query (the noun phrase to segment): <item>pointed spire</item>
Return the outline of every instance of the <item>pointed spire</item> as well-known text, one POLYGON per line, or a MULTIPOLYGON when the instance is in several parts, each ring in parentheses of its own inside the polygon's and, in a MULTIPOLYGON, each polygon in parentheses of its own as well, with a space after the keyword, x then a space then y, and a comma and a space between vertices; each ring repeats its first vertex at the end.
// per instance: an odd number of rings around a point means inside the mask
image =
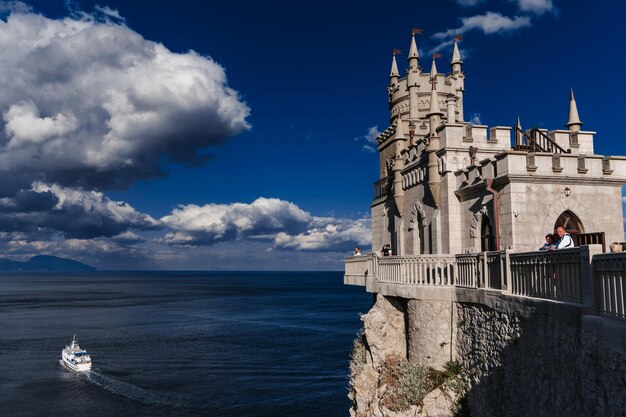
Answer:
POLYGON ((410 47, 408 59, 410 63, 411 61, 411 59, 419 59, 419 53, 416 44, 415 37, 413 34, 410 47))
POLYGON ((580 120, 578 113, 576 102, 574 97, 573 88, 570 91, 570 100, 568 120, 566 127, 572 132, 578 132, 583 124, 580 120))
POLYGON ((523 132, 520 119, 520 118, 519 114, 517 118, 517 123, 515 127, 515 132, 514 136, 515 144, 516 146, 524 144, 523 143, 523 132))
POLYGON ((433 77, 436 77, 438 73, 437 70, 435 59, 433 56, 432 63, 430 74, 431 80, 432 82, 433 77))
POLYGON ((436 115, 443 115, 440 109, 439 103, 436 86, 437 80, 437 70, 434 57, 433 57, 431 70, 430 75, 430 80, 432 85, 429 111, 427 116, 436 115))
POLYGON ((454 46, 452 58, 451 65, 458 64, 462 64, 461 56, 458 47, 458 43, 456 38, 454 41, 454 46))
POLYGON ((392 57, 392 62, 390 74, 388 78, 399 77, 399 73, 395 56, 395 53, 392 57))

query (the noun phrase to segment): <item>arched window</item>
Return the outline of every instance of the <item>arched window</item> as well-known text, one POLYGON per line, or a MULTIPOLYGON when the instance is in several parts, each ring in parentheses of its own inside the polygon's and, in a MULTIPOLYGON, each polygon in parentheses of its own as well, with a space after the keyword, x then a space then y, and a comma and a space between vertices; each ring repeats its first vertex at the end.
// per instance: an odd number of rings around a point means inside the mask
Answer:
POLYGON ((485 213, 482 217, 481 230, 481 252, 490 251, 495 251, 495 236, 493 232, 493 227, 489 218, 485 213))
POLYGON ((559 216, 554 226, 554 231, 559 227, 564 227, 567 233, 572 235, 576 235, 585 233, 583 225, 579 218, 575 214, 569 210, 566 210, 559 216))

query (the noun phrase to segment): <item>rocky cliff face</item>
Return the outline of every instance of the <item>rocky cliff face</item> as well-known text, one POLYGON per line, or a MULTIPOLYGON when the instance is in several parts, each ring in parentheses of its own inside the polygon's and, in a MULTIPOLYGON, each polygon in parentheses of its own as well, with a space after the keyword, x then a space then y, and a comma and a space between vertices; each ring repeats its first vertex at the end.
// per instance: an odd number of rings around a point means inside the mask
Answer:
POLYGON ((356 339, 350 365, 350 397, 352 401, 351 417, 449 417, 456 416, 489 417, 616 416, 623 416, 626 405, 626 349, 623 342, 626 337, 626 325, 620 320, 592 315, 582 306, 465 290, 455 290, 454 298, 410 299, 378 295, 372 309, 362 317, 364 330, 356 339))
POLYGON ((351 373, 350 384, 351 390, 349 395, 353 404, 350 411, 351 417, 403 417, 407 416, 452 417, 458 409, 457 404, 465 386, 459 375, 461 369, 446 369, 442 371, 427 367, 423 364, 408 362, 407 355, 408 336, 407 303, 404 299, 383 296, 378 293, 376 302, 370 311, 362 317, 364 325, 362 334, 356 338, 350 367, 351 373))

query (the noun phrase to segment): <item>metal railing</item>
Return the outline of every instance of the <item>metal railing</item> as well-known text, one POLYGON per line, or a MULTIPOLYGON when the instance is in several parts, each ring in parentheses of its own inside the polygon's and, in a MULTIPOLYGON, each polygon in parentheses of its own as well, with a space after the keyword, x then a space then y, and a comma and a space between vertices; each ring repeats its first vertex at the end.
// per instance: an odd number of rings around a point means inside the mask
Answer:
POLYGON ((560 146, 543 131, 537 128, 533 128, 525 132, 523 132, 517 125, 514 130, 515 144, 514 149, 517 150, 536 152, 567 153, 571 153, 571 150, 566 150, 560 146))
POLYGON ((593 259, 595 305, 599 313, 608 315, 624 319, 626 318, 625 308, 626 288, 625 284, 626 278, 626 253, 612 253, 596 255, 593 259))

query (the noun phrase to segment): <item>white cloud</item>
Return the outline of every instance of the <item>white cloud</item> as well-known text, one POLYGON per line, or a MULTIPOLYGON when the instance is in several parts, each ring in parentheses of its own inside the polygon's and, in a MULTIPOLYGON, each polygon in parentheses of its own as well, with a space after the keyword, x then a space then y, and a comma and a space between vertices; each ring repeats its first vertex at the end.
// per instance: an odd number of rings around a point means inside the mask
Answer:
POLYGON ((203 206, 191 205, 181 206, 173 211, 171 215, 165 216, 159 220, 171 229, 161 241, 170 245, 193 246, 212 245, 219 242, 230 241, 271 241, 276 249, 312 251, 330 251, 351 249, 356 244, 369 245, 371 233, 369 226, 370 219, 360 219, 356 220, 328 217, 316 217, 303 210, 293 203, 273 198, 259 198, 252 203, 210 204, 203 206))
POLYGON ((75 131, 79 125, 73 114, 65 115, 59 113, 54 116, 41 118, 37 107, 32 101, 23 101, 16 104, 11 105, 8 110, 4 113, 3 118, 5 122, 5 131, 9 141, 7 147, 11 148, 30 143, 40 143, 50 138, 62 136, 75 131))
POLYGON ((317 217, 313 219, 310 229, 305 232, 295 235, 291 235, 287 233, 281 232, 276 235, 274 242, 275 247, 281 249, 285 249, 307 251, 338 251, 351 249, 356 245, 371 245, 371 239, 370 218, 356 219, 358 220, 317 217))
POLYGON ((552 1, 553 0, 510 0, 518 5, 519 9, 524 12, 530 12, 539 15, 543 14, 547 12, 556 10, 552 1))
POLYGON ((626 203, 626 197, 622 197, 622 200, 625 205, 626 203))
POLYGON ((160 224, 149 215, 139 212, 130 205, 121 201, 113 201, 100 192, 90 191, 39 182, 35 182, 30 190, 21 190, 13 196, 0 199, 0 230, 11 232, 19 232, 29 234, 34 241, 44 236, 51 238, 58 232, 67 238, 87 239, 102 236, 116 236, 129 238, 123 233, 132 228, 147 230, 160 228, 160 224))
POLYGON ((377 152, 377 137, 382 133, 378 130, 378 126, 373 126, 368 128, 366 135, 355 137, 355 141, 365 140, 366 142, 362 147, 362 149, 371 152, 377 152))
POLYGON ((99 7, 91 14, 80 12, 61 19, 52 19, 35 13, 22 2, 0 3, 0 9, 11 14, 0 22, 0 48, 3 52, 0 62, 0 110, 5 121, 0 133, 0 174, 20 172, 32 182, 37 180, 69 186, 96 187, 103 188, 124 186, 136 179, 161 174, 164 162, 171 160, 187 163, 202 161, 201 149, 221 143, 230 137, 248 129, 249 109, 236 91, 228 87, 224 69, 212 59, 193 52, 174 53, 161 44, 147 40, 124 24, 117 11, 107 7, 99 7))
POLYGON ((183 245, 193 245, 212 244, 220 241, 235 240, 246 237, 267 238, 277 232, 284 230, 297 232, 304 229, 311 219, 311 215, 292 203, 274 198, 261 198, 249 204, 244 203, 195 205, 182 205, 173 211, 171 215, 160 218, 162 223, 174 230, 165 236, 164 242, 168 244, 183 245))
POLYGON ((447 30, 443 32, 435 33, 432 37, 440 40, 449 38, 457 34, 462 34, 472 30, 479 30, 488 35, 513 31, 522 28, 531 26, 531 19, 526 16, 516 16, 512 18, 503 15, 499 13, 491 12, 486 12, 485 14, 462 18, 461 20, 462 24, 460 27, 447 30))

